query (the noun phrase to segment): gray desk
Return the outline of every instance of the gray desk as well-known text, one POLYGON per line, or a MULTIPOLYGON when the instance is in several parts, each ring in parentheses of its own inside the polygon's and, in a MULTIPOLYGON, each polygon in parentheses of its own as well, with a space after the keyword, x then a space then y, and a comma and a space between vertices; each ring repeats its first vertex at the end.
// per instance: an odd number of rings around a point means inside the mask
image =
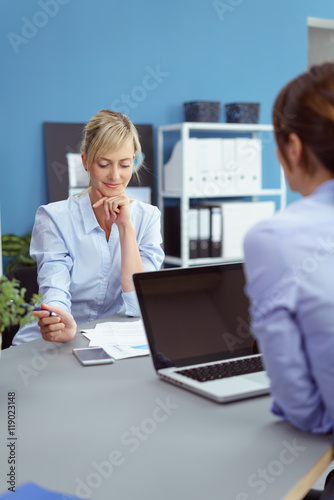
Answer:
POLYGON ((331 436, 316 436, 300 432, 270 414, 270 397, 262 397, 224 405, 219 405, 159 380, 154 371, 150 357, 121 360, 112 365, 82 367, 72 354, 73 347, 84 346, 89 342, 79 333, 74 340, 66 344, 52 344, 39 340, 3 351, 0 361, 0 494, 7 491, 8 456, 10 452, 7 427, 7 392, 15 392, 16 407, 15 480, 17 486, 27 481, 32 481, 46 488, 97 500, 118 499, 172 499, 214 500, 299 499, 331 462, 333 453, 331 436))

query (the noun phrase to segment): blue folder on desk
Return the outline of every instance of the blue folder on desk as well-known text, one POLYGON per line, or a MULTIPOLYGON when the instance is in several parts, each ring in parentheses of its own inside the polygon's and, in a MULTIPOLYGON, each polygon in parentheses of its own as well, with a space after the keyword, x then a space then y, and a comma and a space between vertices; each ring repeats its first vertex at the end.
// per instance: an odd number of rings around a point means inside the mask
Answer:
POLYGON ((244 291, 245 281, 242 263, 225 264, 168 269, 134 274, 133 280, 155 369, 162 379, 221 403, 269 393, 269 380, 263 368, 260 354, 253 354, 254 340, 250 333, 249 320, 249 303, 244 291))
POLYGON ((78 498, 73 496, 69 496, 64 494, 47 490, 39 486, 34 483, 25 483, 19 487, 15 488, 14 497, 12 491, 0 496, 0 500, 38 500, 75 500, 78 498))

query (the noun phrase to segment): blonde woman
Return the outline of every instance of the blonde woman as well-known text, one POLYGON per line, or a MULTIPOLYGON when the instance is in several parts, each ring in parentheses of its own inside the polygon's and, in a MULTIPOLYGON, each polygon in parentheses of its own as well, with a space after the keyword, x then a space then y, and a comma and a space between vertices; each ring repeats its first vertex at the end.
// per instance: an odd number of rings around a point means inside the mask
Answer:
POLYGON ((138 316, 139 312, 132 281, 132 275, 137 272, 160 269, 164 255, 161 248, 160 215, 158 208, 126 197, 125 190, 132 176, 135 157, 141 155, 141 148, 136 128, 126 115, 107 110, 101 110, 86 124, 81 150, 82 162, 90 177, 90 189, 64 200, 38 208, 32 235, 30 253, 37 262, 39 289, 43 296, 43 310, 35 313, 40 322, 27 325, 18 331, 13 341, 13 346, 42 336, 47 341, 65 342, 73 338, 78 324, 118 313, 123 313, 130 316, 138 316), (50 311, 60 316, 50 316, 50 311))

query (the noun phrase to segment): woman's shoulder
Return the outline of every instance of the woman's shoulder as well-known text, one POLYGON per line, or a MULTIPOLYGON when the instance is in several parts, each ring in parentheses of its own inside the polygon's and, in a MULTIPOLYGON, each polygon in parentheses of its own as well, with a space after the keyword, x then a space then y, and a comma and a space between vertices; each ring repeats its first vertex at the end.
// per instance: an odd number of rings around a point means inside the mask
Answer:
POLYGON ((244 241, 244 249, 246 254, 253 252, 261 252, 265 255, 270 253, 277 256, 277 252, 283 252, 295 245, 298 240, 305 241, 305 235, 320 235, 325 227, 327 231, 334 214, 324 205, 320 205, 311 197, 306 197, 293 202, 284 209, 275 213, 272 217, 259 222, 250 229, 245 236, 244 241))
POLYGON ((84 198, 78 198, 75 196, 70 196, 69 198, 44 205, 41 205, 38 209, 36 215, 39 217, 47 216, 53 218, 61 217, 68 213, 74 214, 78 210, 80 206, 84 201, 84 198))
POLYGON ((281 237, 293 233, 302 229, 305 225, 309 226, 314 223, 318 216, 313 204, 313 200, 304 198, 302 198, 292 203, 283 209, 276 212, 272 217, 263 220, 254 225, 249 232, 254 235, 257 235, 263 233, 271 233, 273 234, 278 233, 281 237))

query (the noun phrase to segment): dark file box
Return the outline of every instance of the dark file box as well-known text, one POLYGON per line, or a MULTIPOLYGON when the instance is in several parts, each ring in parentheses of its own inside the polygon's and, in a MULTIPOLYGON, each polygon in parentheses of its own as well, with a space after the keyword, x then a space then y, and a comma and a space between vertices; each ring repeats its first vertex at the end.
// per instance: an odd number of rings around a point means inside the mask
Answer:
POLYGON ((204 209, 210 211, 209 220, 209 234, 208 239, 204 238, 199 238, 202 245, 201 257, 222 257, 222 208, 220 202, 205 202, 196 205, 199 211, 204 209))
MULTIPOLYGON (((203 202, 189 208, 189 259, 201 258, 221 257, 222 253, 222 208, 220 203, 203 202), (197 223, 197 233, 196 230, 196 221, 197 223)), ((180 205, 175 206, 166 206, 164 210, 164 248, 166 255, 180 257, 181 255, 181 236, 180 205)))
MULTIPOLYGON (((166 206, 164 210, 164 250, 167 255, 177 257, 181 257, 181 239, 180 206, 166 206)), ((189 239, 189 258, 194 259, 199 257, 198 237, 194 235, 189 239)), ((194 214, 194 211, 192 216, 190 213, 190 223, 195 222, 191 220, 194 214)))

